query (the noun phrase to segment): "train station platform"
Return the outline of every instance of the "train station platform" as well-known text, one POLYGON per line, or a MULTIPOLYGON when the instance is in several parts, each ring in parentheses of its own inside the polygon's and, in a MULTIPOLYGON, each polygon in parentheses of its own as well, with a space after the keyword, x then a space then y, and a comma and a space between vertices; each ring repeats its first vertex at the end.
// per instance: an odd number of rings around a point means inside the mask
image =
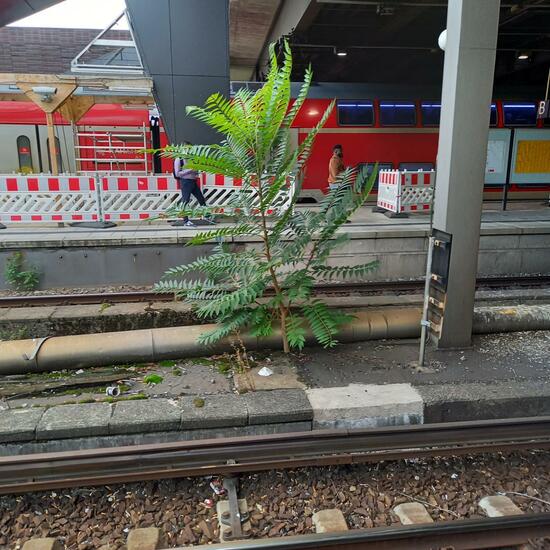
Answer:
MULTIPOLYGON (((38 266, 41 271, 41 288, 53 288, 126 284, 149 285, 157 281, 168 268, 191 260, 207 252, 211 246, 183 247, 194 234, 205 227, 189 228, 174 227, 158 221, 154 223, 125 223, 111 229, 88 229, 81 227, 71 227, 12 225, 0 232, 0 272, 8 257, 15 251, 23 251, 28 262, 38 266)), ((341 229, 350 235, 350 242, 333 256, 333 264, 363 263, 376 259, 380 260, 380 267, 370 275, 370 280, 391 280, 416 279, 424 277, 428 236, 430 231, 430 215, 413 214, 408 218, 391 219, 382 214, 372 212, 370 207, 364 207, 341 229)), ((495 204, 488 203, 483 213, 482 220, 478 273, 480 277, 550 273, 550 208, 538 204, 521 209, 517 208, 503 212, 494 210, 495 204)), ((255 242, 249 239, 235 238, 233 242, 235 247, 244 249, 255 242)), ((6 289, 6 282, 0 278, 0 289, 6 289)), ((224 227, 226 223, 221 223, 216 227, 224 227)))

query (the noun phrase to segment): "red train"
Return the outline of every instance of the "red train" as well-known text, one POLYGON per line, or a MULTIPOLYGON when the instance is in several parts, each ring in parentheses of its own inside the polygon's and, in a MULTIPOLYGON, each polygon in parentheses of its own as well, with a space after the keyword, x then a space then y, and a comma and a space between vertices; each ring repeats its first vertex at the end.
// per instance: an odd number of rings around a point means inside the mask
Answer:
MULTIPOLYGON (((302 195, 304 200, 317 200, 327 188, 327 167, 333 145, 337 143, 343 145, 345 165, 358 166, 367 173, 377 161, 381 168, 435 169, 437 151, 440 104, 436 99, 395 99, 396 94, 368 94, 363 92, 354 99, 339 99, 325 126, 318 136, 304 174, 302 195)), ((503 184, 509 182, 510 198, 548 199, 550 188, 550 127, 537 118, 537 100, 497 100, 492 103, 485 186, 485 199, 500 198, 503 184)), ((154 171, 152 155, 142 155, 139 150, 152 145, 148 110, 113 105, 95 105, 81 120, 77 127, 72 127, 57 114, 56 119, 58 162, 65 172, 80 172, 149 173, 154 171)), ((0 173, 22 172, 48 172, 50 167, 44 114, 30 102, 0 102, 0 173)), ((302 141, 330 103, 330 97, 312 97, 306 101, 294 125, 294 137, 297 143, 302 141)), ((163 158, 160 171, 171 172, 171 162, 163 158)), ((167 144, 166 136, 161 125, 160 132, 161 145, 167 144)), ((350 87, 346 86, 346 96, 350 96, 350 87)), ((314 90, 318 96, 322 90, 314 90)))

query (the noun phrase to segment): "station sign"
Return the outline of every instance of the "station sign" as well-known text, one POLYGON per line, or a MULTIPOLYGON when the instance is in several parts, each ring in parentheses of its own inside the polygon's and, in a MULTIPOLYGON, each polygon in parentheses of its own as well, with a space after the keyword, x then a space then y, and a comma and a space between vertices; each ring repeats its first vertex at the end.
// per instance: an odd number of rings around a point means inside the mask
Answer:
POLYGON ((548 99, 542 100, 540 101, 538 107, 537 114, 537 118, 540 119, 549 119, 550 117, 550 99, 546 98, 548 99))

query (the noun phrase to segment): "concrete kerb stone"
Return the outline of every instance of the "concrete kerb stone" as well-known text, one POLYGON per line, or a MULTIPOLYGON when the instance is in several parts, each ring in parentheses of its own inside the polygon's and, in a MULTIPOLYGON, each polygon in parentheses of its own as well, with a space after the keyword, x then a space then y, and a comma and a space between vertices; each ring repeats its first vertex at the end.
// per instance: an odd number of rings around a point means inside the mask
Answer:
POLYGON ((163 542, 160 529, 152 527, 146 528, 139 528, 131 530, 128 535, 127 544, 127 550, 156 550, 160 548, 163 542))
POLYGON ((243 398, 235 395, 218 395, 220 396, 205 397, 203 407, 196 407, 196 398, 191 396, 181 398, 179 402, 182 410, 181 421, 181 428, 185 430, 190 429, 200 429, 239 426, 246 426, 248 418, 248 411, 243 398))
POLYGON ((2 322, 29 321, 39 322, 50 318, 56 310, 57 307, 49 306, 37 308, 33 307, 11 308, 0 310, 0 318, 2 322))
POLYGON ((184 430, 177 430, 162 432, 115 435, 92 437, 35 441, 25 441, 13 443, 0 444, 0 456, 9 456, 42 452, 52 452, 91 449, 108 446, 120 446, 163 443, 182 441, 195 441, 203 439, 215 439, 220 438, 294 433, 311 431, 311 421, 270 424, 262 424, 247 426, 184 430))
POLYGON ((41 418, 44 413, 44 408, 34 408, 30 409, 19 409, 0 411, 0 443, 34 440, 36 433, 36 429, 41 418))
POLYGON ((424 401, 424 422, 429 423, 440 422, 478 420, 501 418, 507 418, 511 415, 518 417, 538 416, 550 414, 550 387, 542 381, 534 380, 514 381, 502 380, 489 383, 478 382, 457 384, 452 383, 446 384, 417 386, 417 388, 424 401))
POLYGON ((305 391, 313 409, 313 428, 363 428, 393 425, 418 424, 423 422, 423 410, 424 404, 422 398, 418 392, 410 383, 400 384, 374 385, 353 384, 343 387, 316 388, 305 391))
POLYGON ((429 514, 425 506, 418 502, 407 502, 397 505, 393 510, 393 511, 403 525, 413 525, 418 524, 433 523, 433 519, 429 514))
POLYGON ((313 417, 313 410, 304 390, 290 389, 288 390, 275 390, 254 392, 245 394, 244 397, 248 411, 248 425, 290 422, 310 421, 313 417))
POLYGON ((40 420, 36 429, 36 438, 40 440, 47 439, 57 439, 94 436, 103 435, 108 435, 109 431, 109 422, 111 415, 111 405, 107 403, 93 403, 88 404, 66 405, 54 406, 45 411, 40 420))
POLYGON ((119 402, 115 404, 114 411, 109 423, 109 434, 122 434, 146 432, 155 432, 176 430, 180 429, 181 417, 182 413, 180 408, 175 400, 160 398, 153 399, 119 402))
POLYGON ((325 509, 317 512, 313 514, 312 519, 316 533, 330 533, 346 531, 349 529, 343 514, 340 509, 325 509))
POLYGON ((39 538, 35 539, 32 539, 24 543, 22 550, 63 550, 64 546, 59 539, 51 538, 39 538))
POLYGON ((503 517, 513 515, 520 515, 524 513, 510 498, 504 495, 486 496, 480 500, 479 503, 480 508, 486 513, 488 517, 503 517))

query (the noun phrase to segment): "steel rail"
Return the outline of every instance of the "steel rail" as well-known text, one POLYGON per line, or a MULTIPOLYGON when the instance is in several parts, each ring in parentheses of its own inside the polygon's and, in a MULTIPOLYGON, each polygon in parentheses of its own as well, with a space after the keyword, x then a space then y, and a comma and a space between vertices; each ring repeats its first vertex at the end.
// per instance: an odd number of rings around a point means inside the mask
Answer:
MULTIPOLYGON (((161 294, 151 291, 130 291, 124 292, 69 294, 30 295, 22 296, 0 296, 0 307, 26 307, 112 303, 170 302, 174 299, 172 295, 161 294)), ((355 292, 374 293, 387 291, 392 292, 400 292, 421 291, 425 281, 424 280, 367 282, 357 283, 337 283, 316 285, 315 291, 319 293, 338 293, 355 292)), ((477 287, 494 288, 521 286, 542 286, 550 284, 550 276, 497 277, 480 278, 477 282, 477 287)))
POLYGON ((188 441, 36 454, 0 457, 0 494, 141 481, 158 479, 327 465, 350 464, 385 460, 512 450, 550 448, 550 416, 529 418, 416 425, 354 430, 323 430, 295 433, 188 441))
POLYGON ((541 513, 489 518, 457 520, 424 524, 358 529, 335 533, 312 534, 283 537, 227 542, 207 546, 213 550, 298 550, 307 549, 344 550, 372 549, 381 550, 425 550, 437 548, 451 548, 455 550, 512 547, 525 543, 530 539, 550 536, 550 513, 541 513))

